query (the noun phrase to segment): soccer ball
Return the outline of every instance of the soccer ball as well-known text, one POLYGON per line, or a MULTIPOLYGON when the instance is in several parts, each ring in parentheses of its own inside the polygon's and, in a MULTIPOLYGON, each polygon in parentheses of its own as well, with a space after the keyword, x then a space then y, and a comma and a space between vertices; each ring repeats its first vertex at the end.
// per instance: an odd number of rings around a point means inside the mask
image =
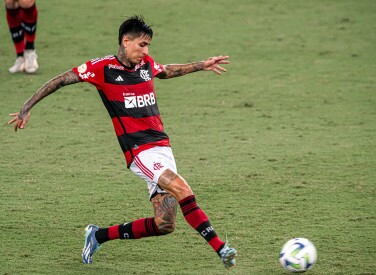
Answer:
POLYGON ((295 238, 288 241, 283 247, 280 253, 279 260, 282 265, 287 271, 294 272, 304 272, 313 267, 315 263, 317 258, 317 254, 315 246, 306 238, 295 238))

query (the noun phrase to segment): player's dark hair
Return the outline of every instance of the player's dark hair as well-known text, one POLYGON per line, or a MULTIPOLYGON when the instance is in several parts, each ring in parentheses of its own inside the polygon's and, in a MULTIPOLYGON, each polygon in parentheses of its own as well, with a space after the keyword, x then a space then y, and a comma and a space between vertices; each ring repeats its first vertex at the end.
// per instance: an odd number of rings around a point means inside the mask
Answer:
POLYGON ((146 24, 143 17, 138 15, 133 15, 135 16, 130 17, 122 23, 119 29, 119 34, 118 41, 120 46, 124 35, 128 35, 132 38, 136 38, 142 36, 149 36, 151 40, 153 35, 153 31, 150 26, 146 24))

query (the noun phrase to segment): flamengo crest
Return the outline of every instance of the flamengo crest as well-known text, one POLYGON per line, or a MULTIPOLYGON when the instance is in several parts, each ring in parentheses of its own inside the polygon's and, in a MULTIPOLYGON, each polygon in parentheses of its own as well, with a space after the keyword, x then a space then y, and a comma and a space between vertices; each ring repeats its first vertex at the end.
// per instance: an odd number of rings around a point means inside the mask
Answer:
POLYGON ((148 70, 140 70, 140 77, 144 79, 146 81, 148 81, 152 79, 150 78, 148 70))
POLYGON ((153 168, 155 170, 159 170, 163 168, 164 166, 163 167, 162 163, 158 162, 159 163, 154 163, 153 168))

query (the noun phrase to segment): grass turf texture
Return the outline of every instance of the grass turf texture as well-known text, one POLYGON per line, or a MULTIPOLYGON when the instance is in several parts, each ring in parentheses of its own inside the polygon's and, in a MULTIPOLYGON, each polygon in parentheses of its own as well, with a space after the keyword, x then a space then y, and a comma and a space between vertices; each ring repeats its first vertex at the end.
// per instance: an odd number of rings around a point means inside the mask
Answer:
MULTIPOLYGON (((213 73, 202 72, 176 79, 155 81, 160 111, 172 143, 179 170, 195 191, 199 204, 209 216, 216 231, 222 238, 227 233, 231 242, 239 251, 238 266, 232 270, 232 274, 284 274, 278 260, 278 254, 283 244, 292 237, 307 237, 317 246, 318 262, 310 274, 372 274, 376 269, 376 214, 375 191, 376 143, 375 45, 376 1, 371 1, 196 1, 86 1, 38 1, 39 19, 36 45, 39 56, 40 70, 36 75, 9 75, 7 69, 14 63, 14 52, 6 25, 4 8, 0 10, 2 20, 0 58, 1 122, 6 124, 9 113, 14 112, 45 82, 56 75, 92 58, 117 53, 117 28, 126 15, 143 14, 154 26, 155 36, 149 52, 160 63, 187 63, 220 54, 230 55, 232 63, 226 67, 229 71, 219 78, 213 73)), ((218 258, 200 236, 186 224, 179 210, 176 231, 171 235, 132 241, 116 241, 108 243, 96 254, 92 265, 82 265, 80 256, 84 238, 84 228, 89 222, 104 226, 153 215, 144 183, 127 170, 109 118, 94 87, 87 84, 77 84, 64 88, 45 99, 34 108, 27 129, 14 134, 10 127, 3 126, 0 132, 1 146, 0 238, 1 246, 0 266, 1 274, 145 274, 222 274, 224 270, 218 258)))

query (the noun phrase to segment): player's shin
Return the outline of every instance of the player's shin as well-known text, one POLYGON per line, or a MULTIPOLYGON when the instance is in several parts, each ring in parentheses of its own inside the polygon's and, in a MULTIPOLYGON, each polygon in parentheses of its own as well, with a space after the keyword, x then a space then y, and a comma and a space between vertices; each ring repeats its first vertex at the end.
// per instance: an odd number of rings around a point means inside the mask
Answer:
POLYGON ((222 241, 217 235, 210 223, 208 218, 201 208, 197 205, 196 200, 194 195, 191 195, 179 201, 180 206, 184 216, 186 220, 208 243, 218 254, 221 249, 225 246, 225 242, 222 241))

